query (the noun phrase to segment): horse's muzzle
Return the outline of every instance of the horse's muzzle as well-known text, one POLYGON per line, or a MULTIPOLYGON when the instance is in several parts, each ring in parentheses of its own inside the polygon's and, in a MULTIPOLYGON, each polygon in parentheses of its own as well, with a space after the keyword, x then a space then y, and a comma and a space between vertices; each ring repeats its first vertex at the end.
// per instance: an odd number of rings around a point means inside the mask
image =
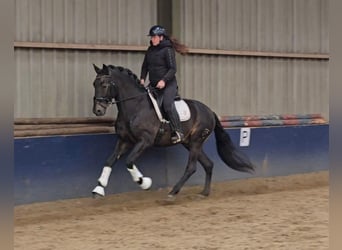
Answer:
POLYGON ((105 115, 106 111, 106 109, 107 107, 103 105, 102 105, 99 103, 94 103, 93 109, 93 113, 97 116, 101 116, 105 115))

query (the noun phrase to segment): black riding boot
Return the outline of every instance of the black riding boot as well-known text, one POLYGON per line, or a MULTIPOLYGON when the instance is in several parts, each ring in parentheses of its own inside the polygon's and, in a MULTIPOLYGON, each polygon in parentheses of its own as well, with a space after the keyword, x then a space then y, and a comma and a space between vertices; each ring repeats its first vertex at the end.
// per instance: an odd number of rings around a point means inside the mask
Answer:
POLYGON ((174 104, 172 104, 172 106, 171 110, 168 114, 169 122, 170 120, 171 134, 171 142, 174 144, 183 141, 184 137, 183 131, 181 125, 180 119, 174 104))

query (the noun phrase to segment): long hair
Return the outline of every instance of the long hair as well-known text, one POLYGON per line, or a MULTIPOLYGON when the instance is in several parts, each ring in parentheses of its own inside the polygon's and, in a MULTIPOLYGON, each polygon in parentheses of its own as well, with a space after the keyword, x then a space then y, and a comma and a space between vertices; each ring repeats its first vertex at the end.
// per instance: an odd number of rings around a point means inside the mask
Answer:
POLYGON ((188 53, 189 51, 188 47, 185 45, 181 43, 175 38, 171 36, 172 37, 167 37, 171 42, 175 50, 182 55, 184 55, 188 53))

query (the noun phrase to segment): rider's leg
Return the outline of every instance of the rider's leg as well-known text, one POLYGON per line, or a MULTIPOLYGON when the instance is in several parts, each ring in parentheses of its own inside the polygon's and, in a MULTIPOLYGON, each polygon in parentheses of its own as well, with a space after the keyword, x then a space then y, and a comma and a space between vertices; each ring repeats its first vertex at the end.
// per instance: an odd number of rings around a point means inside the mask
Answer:
POLYGON ((175 79, 174 81, 168 82, 164 90, 163 99, 163 108, 168 117, 168 118, 170 122, 171 132, 172 130, 171 139, 172 143, 176 143, 181 142, 184 138, 183 130, 182 129, 180 119, 174 104, 174 100, 177 92, 177 83, 175 79))

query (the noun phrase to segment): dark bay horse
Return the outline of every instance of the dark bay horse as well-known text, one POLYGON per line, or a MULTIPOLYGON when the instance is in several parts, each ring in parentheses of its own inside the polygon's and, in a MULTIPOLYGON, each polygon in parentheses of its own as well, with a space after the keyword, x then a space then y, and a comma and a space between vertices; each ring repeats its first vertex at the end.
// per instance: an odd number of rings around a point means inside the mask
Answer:
MULTIPOLYGON (((164 126, 164 132, 160 133, 162 123, 158 117, 150 99, 146 88, 140 84, 137 76, 127 69, 110 65, 103 65, 102 69, 93 64, 97 75, 93 83, 95 90, 95 95, 93 101, 93 113, 97 116, 103 116, 109 105, 115 103, 117 106, 118 112, 115 127, 118 136, 118 140, 114 150, 107 160, 100 176, 98 180, 98 184, 93 191, 93 196, 105 196, 104 189, 107 185, 110 174, 113 166, 120 157, 126 153, 128 153, 126 160, 127 169, 130 173, 134 181, 143 189, 150 189, 152 182, 151 178, 143 176, 135 164, 139 156, 148 148, 152 146, 169 146, 175 144, 171 144, 171 131, 169 125, 164 126)), ((231 140, 229 135, 224 130, 216 114, 201 102, 194 100, 184 99, 188 105, 191 113, 191 119, 182 122, 185 139, 181 143, 189 152, 188 162, 184 174, 168 194, 169 199, 173 199, 189 178, 196 170, 196 165, 197 161, 201 163, 205 171, 205 183, 203 191, 200 194, 204 196, 209 196, 212 175, 213 163, 203 150, 203 144, 212 132, 215 132, 217 150, 220 157, 226 165, 235 170, 243 172, 253 172, 254 168, 253 164, 240 152, 236 149, 231 140)))

